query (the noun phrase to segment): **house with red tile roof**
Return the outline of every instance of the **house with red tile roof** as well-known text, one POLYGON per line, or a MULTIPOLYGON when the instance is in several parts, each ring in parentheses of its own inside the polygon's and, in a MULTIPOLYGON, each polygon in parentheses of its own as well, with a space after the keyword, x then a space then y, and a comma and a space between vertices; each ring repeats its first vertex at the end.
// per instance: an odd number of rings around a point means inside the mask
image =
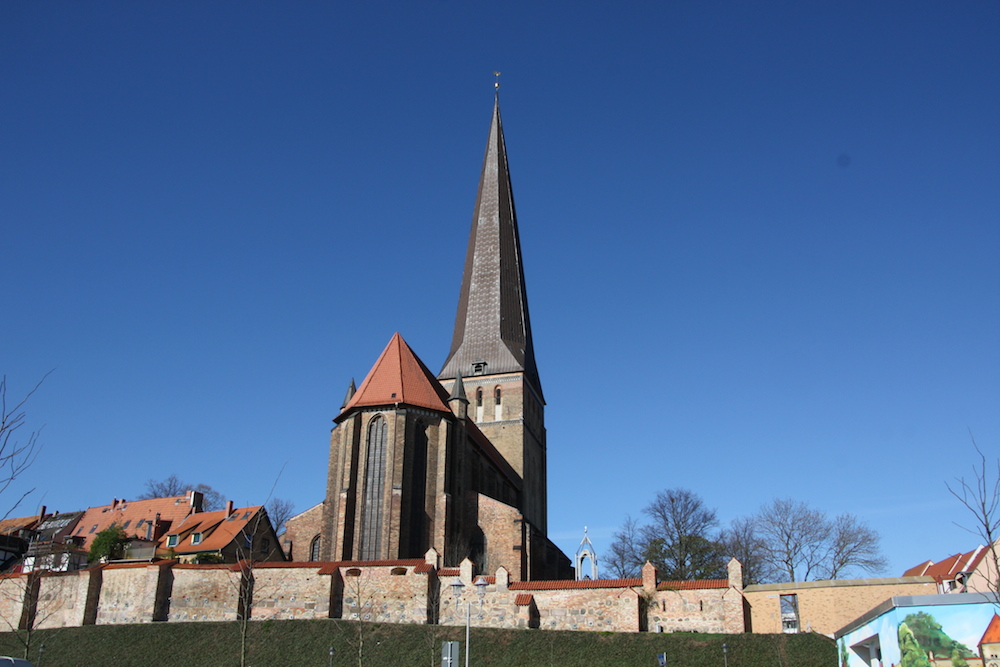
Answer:
POLYGON ((133 558, 150 559, 154 557, 154 547, 166 533, 190 515, 200 513, 202 509, 203 495, 196 491, 189 491, 185 495, 130 501, 115 498, 110 505, 87 508, 71 535, 81 541, 80 547, 88 551, 97 534, 114 525, 120 526, 134 543, 129 556, 133 558))
POLYGON ((231 500, 223 510, 190 514, 175 525, 159 541, 159 552, 184 562, 222 562, 233 563, 244 560, 263 562, 282 562, 286 560, 264 506, 234 508, 231 500))
POLYGON ((928 560, 907 570, 903 576, 932 576, 936 582, 940 594, 974 592, 996 592, 998 583, 997 562, 1000 558, 1000 539, 991 548, 981 545, 968 552, 955 554, 938 562, 928 560))

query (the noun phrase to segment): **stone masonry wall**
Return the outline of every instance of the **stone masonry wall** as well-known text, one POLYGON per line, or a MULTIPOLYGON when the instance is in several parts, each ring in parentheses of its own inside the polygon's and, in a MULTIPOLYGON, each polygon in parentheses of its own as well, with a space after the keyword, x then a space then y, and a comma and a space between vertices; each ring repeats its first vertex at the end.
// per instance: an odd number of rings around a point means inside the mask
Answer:
MULTIPOLYGON (((354 567, 349 564, 338 567, 341 580, 338 584, 342 590, 335 592, 335 607, 340 600, 340 608, 334 611, 342 619, 392 623, 427 623, 430 616, 428 612, 429 602, 434 601, 429 572, 416 572, 418 564, 407 560, 408 565, 354 567)), ((436 595, 437 589, 436 585, 433 590, 436 595)))
POLYGON ((134 565, 109 565, 102 569, 102 583, 97 614, 97 625, 148 623, 159 619, 153 618, 160 603, 157 593, 161 575, 169 577, 169 570, 160 566, 143 563, 134 565))
POLYGON ((49 574, 41 577, 39 591, 39 599, 35 622, 36 629, 84 626, 89 585, 93 577, 100 577, 100 572, 89 570, 49 574))
POLYGON ((28 586, 28 578, 26 574, 15 573, 11 574, 0 575, 0 630, 5 631, 18 629, 20 624, 26 590, 28 586))
POLYGON ((173 569, 173 585, 169 611, 169 621, 231 621, 237 619, 240 580, 241 573, 232 571, 228 565, 176 565, 173 569))
POLYGON ((742 606, 742 598, 737 590, 728 588, 673 590, 658 590, 650 601, 647 610, 648 626, 649 632, 684 632, 723 633, 727 632, 727 617, 732 615, 726 604, 726 597, 737 598, 742 606))
POLYGON ((591 582, 559 581, 510 583, 507 571, 501 568, 495 577, 483 578, 487 583, 482 589, 482 595, 475 584, 471 564, 465 561, 460 569, 459 579, 464 585, 457 597, 452 589, 454 577, 442 577, 440 581, 440 625, 465 625, 467 612, 475 627, 524 628, 536 627, 544 629, 597 631, 636 632, 640 629, 640 585, 627 585, 601 580, 591 582))
POLYGON ((288 564, 273 566, 262 564, 254 569, 254 603, 251 618, 256 620, 273 619, 311 619, 326 618, 330 617, 331 585, 331 576, 320 572, 319 563, 308 563, 292 567, 288 564))

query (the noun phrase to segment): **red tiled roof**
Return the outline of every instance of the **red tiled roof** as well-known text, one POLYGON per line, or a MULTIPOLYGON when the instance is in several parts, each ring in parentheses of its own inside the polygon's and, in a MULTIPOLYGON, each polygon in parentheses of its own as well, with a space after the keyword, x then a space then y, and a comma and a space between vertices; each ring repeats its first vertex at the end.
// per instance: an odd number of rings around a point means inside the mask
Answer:
POLYGON ((43 518, 38 515, 28 517, 0 519, 0 535, 9 535, 23 529, 29 529, 34 528, 37 523, 43 518))
POLYGON ((367 406, 390 405, 399 403, 426 408, 442 412, 450 412, 448 405, 448 394, 428 369, 409 347, 397 332, 392 338, 354 395, 345 407, 343 414, 355 407, 367 406))
POLYGON ((234 509, 231 515, 225 510, 193 514, 185 518, 165 535, 160 544, 160 548, 172 548, 176 554, 200 553, 210 551, 219 551, 232 543, 251 522, 255 521, 263 506, 256 506, 244 508, 234 509), (172 547, 168 547, 167 538, 174 535, 178 536, 178 543, 172 547), (197 533, 201 533, 201 540, 199 544, 193 544, 190 537, 197 533))
POLYGON ((432 570, 434 566, 430 564, 425 562, 417 566, 414 570, 415 573, 424 573, 428 572, 432 570))
POLYGON ((533 600, 533 595, 529 593, 519 593, 515 598, 514 604, 517 606, 527 606, 531 604, 533 600))
POLYGON ((717 579, 715 580, 668 581, 660 582, 657 586, 657 590, 687 590, 710 589, 721 589, 730 587, 727 579, 717 579))
POLYGON ((460 576, 460 568, 454 567, 445 567, 438 570, 438 576, 444 577, 445 576, 460 576))
POLYGON ((979 546, 972 551, 953 555, 939 562, 927 561, 905 571, 903 576, 918 576, 923 575, 935 577, 938 581, 951 580, 960 572, 967 572, 975 570, 986 553, 986 548, 979 546))
POLYGON ((920 576, 924 575, 927 569, 932 565, 934 561, 928 560, 905 571, 902 576, 906 577, 911 576, 920 576))
POLYGON ((570 580, 554 580, 519 582, 514 582, 509 585, 509 590, 549 590, 572 589, 619 588, 624 588, 642 586, 642 578, 628 578, 622 579, 570 580))
POLYGON ((1000 643, 1000 616, 994 614, 982 638, 979 642, 979 645, 990 643, 1000 643))
POLYGON ((98 533, 114 524, 122 526, 128 536, 145 539, 149 533, 149 524, 159 519, 152 531, 154 540, 158 540, 162 535, 192 512, 191 500, 189 495, 131 501, 117 500, 111 505, 88 508, 78 522, 77 527, 71 534, 75 537, 85 537, 83 549, 87 550, 98 533))

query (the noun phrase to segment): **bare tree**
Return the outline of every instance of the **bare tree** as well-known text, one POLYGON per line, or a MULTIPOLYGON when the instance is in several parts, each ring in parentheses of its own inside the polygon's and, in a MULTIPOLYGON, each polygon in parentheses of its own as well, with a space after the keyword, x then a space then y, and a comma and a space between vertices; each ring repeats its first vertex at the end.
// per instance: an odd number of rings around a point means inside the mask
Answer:
POLYGON ((773 582, 779 578, 775 569, 767 557, 766 545, 762 537, 758 534, 755 523, 751 517, 741 517, 733 520, 728 528, 724 530, 720 539, 723 544, 723 551, 729 556, 737 559, 742 564, 743 580, 743 586, 773 582))
POLYGON ((176 474, 172 474, 163 480, 148 479, 146 483, 146 490, 136 498, 139 500, 170 497, 182 495, 192 490, 201 493, 203 497, 202 509, 207 512, 220 510, 225 507, 225 496, 206 484, 192 485, 182 481, 176 474))
POLYGON ((613 534, 613 540, 609 552, 604 556, 607 567, 620 578, 639 577, 642 566, 647 560, 654 564, 664 579, 681 580, 725 577, 725 563, 715 529, 718 522, 715 510, 707 507, 699 496, 686 489, 668 489, 658 493, 656 497, 643 511, 650 519, 650 523, 643 525, 629 517, 621 530, 613 534))
POLYGON ((9 632, 20 644, 23 650, 23 658, 28 661, 34 644, 34 635, 36 630, 55 614, 63 610, 66 602, 62 596, 41 592, 42 577, 48 570, 44 568, 37 568, 25 573, 10 575, 0 578, 0 598, 2 602, 1 608, 9 610, 10 619, 6 613, 0 615, 0 620, 9 632))
MULTIPOLYGON (((0 493, 4 492, 34 461, 40 449, 38 440, 41 429, 29 432, 25 438, 21 439, 26 418, 24 407, 28 400, 38 389, 52 371, 48 372, 24 397, 9 408, 7 398, 7 383, 6 376, 0 377, 0 493)), ((21 495, 6 511, 2 518, 7 518, 34 489, 32 488, 21 495)))
POLYGON ((604 556, 604 564, 616 578, 633 578, 639 576, 641 568, 644 563, 643 552, 640 542, 640 528, 636 520, 627 515, 622 529, 612 534, 612 542, 608 551, 604 556))
POLYGON ((971 528, 955 523, 981 538, 987 548, 987 554, 991 568, 987 568, 991 574, 985 578, 988 590, 1000 596, 1000 521, 1000 458, 997 458, 995 472, 992 464, 987 468, 988 461, 972 437, 972 443, 979 457, 978 465, 973 463, 973 478, 969 482, 963 477, 955 479, 955 486, 945 483, 949 491, 973 516, 971 528))
POLYGON ((274 497, 267 504, 266 508, 274 530, 276 534, 280 534, 284 529, 286 521, 294 515, 294 503, 288 500, 274 497))
POLYGON ((358 667, 364 667, 366 648, 371 649, 372 635, 379 627, 372 621, 377 621, 381 591, 380 586, 375 582, 370 570, 356 567, 347 570, 343 579, 343 594, 344 616, 351 621, 351 625, 346 628, 337 625, 339 629, 347 629, 344 639, 354 651, 358 667))
POLYGON ((837 579, 846 571, 853 567, 872 572, 880 572, 885 570, 888 564, 879 547, 880 538, 877 532, 852 514, 846 513, 836 517, 832 526, 831 540, 825 568, 825 579, 837 579))
POLYGON ((718 536, 713 533, 718 523, 716 511, 706 506, 698 495, 685 488, 662 490, 643 511, 653 521, 642 529, 645 546, 644 557, 656 566, 662 578, 668 580, 714 579, 725 577, 725 563, 719 548, 718 536))
POLYGON ((804 502, 787 499, 775 499, 771 504, 763 506, 754 519, 759 534, 764 541, 768 561, 781 572, 784 579, 789 582, 808 581, 818 571, 825 556, 831 530, 825 513, 811 509, 804 502))
POLYGON ((763 552, 767 561, 786 582, 807 581, 822 578, 836 578, 855 568, 874 573, 884 570, 887 564, 880 552, 880 535, 853 515, 843 514, 831 522, 824 512, 810 508, 804 502, 787 499, 777 499, 764 506, 752 519, 756 533, 763 542, 763 552))

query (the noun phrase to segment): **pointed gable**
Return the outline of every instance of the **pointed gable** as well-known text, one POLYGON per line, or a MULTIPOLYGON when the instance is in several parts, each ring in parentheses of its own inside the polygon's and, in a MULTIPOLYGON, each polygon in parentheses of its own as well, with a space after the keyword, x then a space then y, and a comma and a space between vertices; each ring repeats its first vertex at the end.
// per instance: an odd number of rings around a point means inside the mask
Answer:
POLYGON ((984 634, 979 643, 980 646, 987 644, 1000 643, 1000 616, 994 614, 984 634))
POLYGON ((450 379, 463 375, 497 374, 522 371, 540 395, 541 387, 534 356, 519 236, 498 99, 496 98, 474 211, 451 349, 439 378, 450 379))
POLYGON ((347 403, 341 416, 358 407, 404 404, 444 412, 451 412, 447 405, 448 394, 423 363, 410 348, 400 335, 396 332, 360 386, 347 403))

